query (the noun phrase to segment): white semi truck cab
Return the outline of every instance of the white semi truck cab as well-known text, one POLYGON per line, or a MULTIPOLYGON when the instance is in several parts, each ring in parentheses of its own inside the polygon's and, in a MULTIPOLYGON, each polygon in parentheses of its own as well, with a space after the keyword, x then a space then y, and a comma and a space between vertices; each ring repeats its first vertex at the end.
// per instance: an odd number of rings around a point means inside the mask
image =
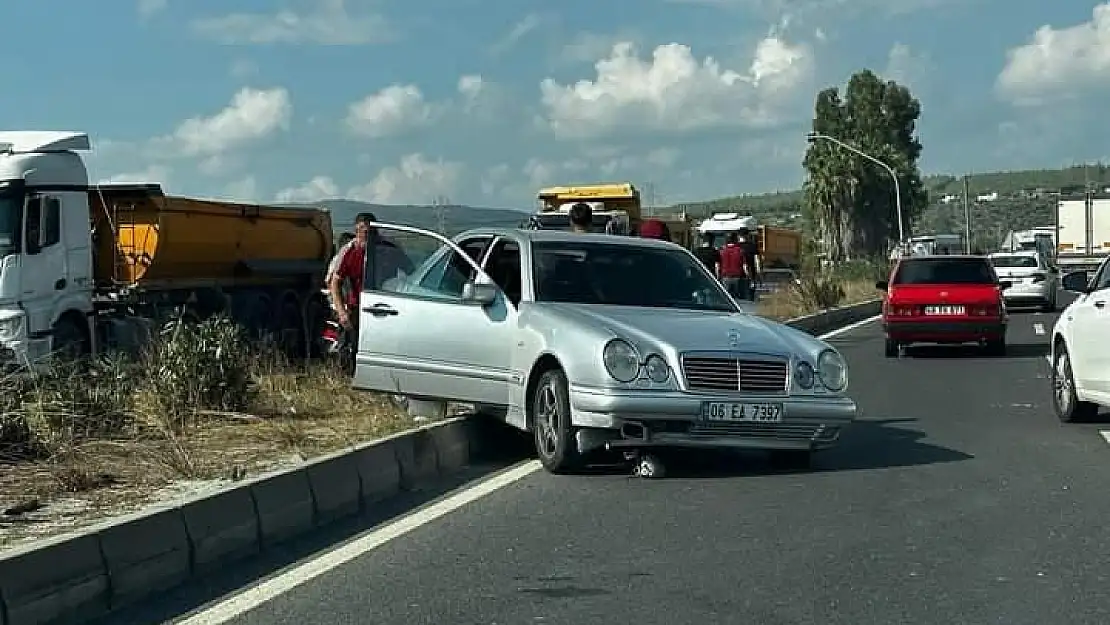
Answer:
POLYGON ((37 361, 62 345, 90 352, 96 349, 92 325, 94 284, 89 204, 89 182, 85 163, 77 152, 91 149, 88 134, 77 132, 38 131, 0 131, 0 302, 0 363, 19 365, 37 361))
POLYGON ((324 271, 333 251, 332 219, 327 209, 278 207, 164 195, 159 184, 90 185, 86 166, 79 152, 92 149, 87 133, 62 131, 0 131, 0 368, 34 365, 59 349, 75 355, 93 354, 106 347, 140 348, 153 325, 179 315, 196 320, 215 314, 227 314, 255 336, 274 336, 294 354, 309 355, 329 306, 320 294, 324 271))

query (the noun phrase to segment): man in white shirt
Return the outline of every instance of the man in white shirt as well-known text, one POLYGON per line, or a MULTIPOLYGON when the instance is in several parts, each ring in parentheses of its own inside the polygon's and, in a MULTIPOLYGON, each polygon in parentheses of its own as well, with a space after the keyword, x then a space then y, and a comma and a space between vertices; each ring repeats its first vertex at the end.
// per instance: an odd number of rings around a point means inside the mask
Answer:
MULTIPOLYGON (((339 242, 340 246, 329 264, 325 278, 325 284, 329 285, 344 256, 354 242, 356 237, 353 233, 345 232, 340 237, 339 242)), ((334 310, 338 311, 339 303, 333 301, 329 293, 329 300, 334 310)))

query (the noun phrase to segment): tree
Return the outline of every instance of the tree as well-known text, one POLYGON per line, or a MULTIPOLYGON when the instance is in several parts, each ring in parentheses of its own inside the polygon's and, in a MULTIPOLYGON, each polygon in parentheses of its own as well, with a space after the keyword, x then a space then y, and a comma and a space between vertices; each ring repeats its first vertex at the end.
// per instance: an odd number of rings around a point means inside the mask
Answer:
MULTIPOLYGON (((889 173, 875 164, 831 142, 819 140, 810 145, 803 162, 807 174, 804 207, 807 217, 824 240, 830 260, 838 261, 855 257, 870 257, 885 252, 897 237, 897 206, 889 173)), ((828 88, 817 94, 812 131, 838 139, 890 165, 898 175, 902 196, 903 220, 906 229, 928 204, 917 163, 922 147, 915 134, 921 106, 907 88, 892 81, 884 82, 871 70, 863 70, 851 76, 842 99, 837 88, 828 88)))

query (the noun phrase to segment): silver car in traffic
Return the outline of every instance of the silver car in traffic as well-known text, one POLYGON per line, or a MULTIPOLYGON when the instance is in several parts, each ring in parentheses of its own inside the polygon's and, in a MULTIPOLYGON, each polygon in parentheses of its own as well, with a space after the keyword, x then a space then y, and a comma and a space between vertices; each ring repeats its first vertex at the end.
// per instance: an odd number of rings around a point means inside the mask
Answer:
POLYGON ((1044 312, 1056 311, 1060 286, 1060 272, 1039 250, 1017 250, 1012 252, 1001 252, 989 254, 988 258, 1000 279, 1010 283, 1010 287, 1003 291, 1004 302, 1009 306, 1036 306, 1044 312))
POLYGON ((858 412, 848 395, 848 364, 834 346, 801 331, 743 311, 693 254, 675 244, 641 238, 544 230, 474 229, 450 239, 429 231, 389 224, 373 224, 376 232, 423 259, 411 276, 375 266, 374 240, 368 247, 354 385, 358 388, 404 395, 413 399, 477 404, 520 429, 532 432, 540 462, 551 472, 573 472, 593 451, 663 447, 768 449, 807 463, 812 452, 834 446, 858 412))

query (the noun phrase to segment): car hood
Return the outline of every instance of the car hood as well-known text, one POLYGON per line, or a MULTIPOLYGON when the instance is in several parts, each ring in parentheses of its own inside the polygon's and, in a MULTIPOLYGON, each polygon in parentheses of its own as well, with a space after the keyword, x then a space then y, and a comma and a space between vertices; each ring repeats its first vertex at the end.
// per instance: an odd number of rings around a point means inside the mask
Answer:
POLYGON ((638 343, 637 347, 677 352, 723 350, 813 354, 825 347, 824 343, 801 331, 752 314, 601 305, 588 305, 556 303, 543 305, 547 311, 568 321, 596 328, 603 327, 615 336, 638 343), (736 344, 732 343, 732 336, 736 336, 736 344))
POLYGON ((899 285, 893 288, 889 298, 892 303, 906 305, 918 305, 951 303, 968 304, 990 304, 998 302, 1000 291, 997 285, 965 284, 953 284, 949 285, 935 284, 927 285, 899 285))

